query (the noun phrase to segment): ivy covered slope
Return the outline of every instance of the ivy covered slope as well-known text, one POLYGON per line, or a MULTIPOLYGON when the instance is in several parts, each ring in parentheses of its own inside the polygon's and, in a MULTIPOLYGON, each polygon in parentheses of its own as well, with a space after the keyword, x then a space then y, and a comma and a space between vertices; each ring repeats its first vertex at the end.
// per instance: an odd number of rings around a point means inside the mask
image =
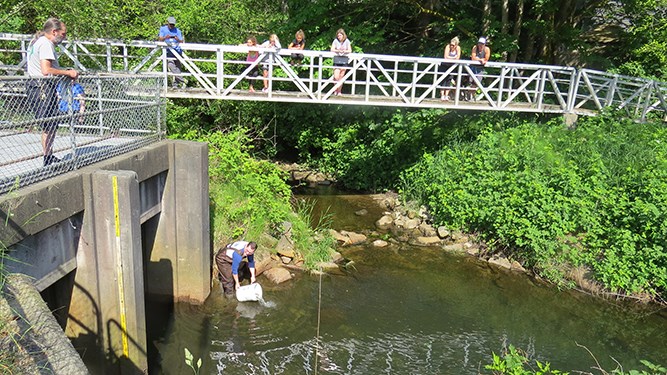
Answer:
POLYGON ((667 289, 667 129, 660 123, 636 123, 613 115, 581 119, 576 130, 567 130, 559 120, 544 125, 527 122, 501 131, 493 130, 493 123, 473 141, 451 144, 436 152, 425 154, 420 162, 405 171, 401 177, 402 192, 409 199, 416 199, 427 204, 437 223, 478 233, 487 240, 495 252, 502 252, 533 268, 537 273, 559 283, 571 283, 575 274, 586 274, 612 292, 665 301, 667 289))

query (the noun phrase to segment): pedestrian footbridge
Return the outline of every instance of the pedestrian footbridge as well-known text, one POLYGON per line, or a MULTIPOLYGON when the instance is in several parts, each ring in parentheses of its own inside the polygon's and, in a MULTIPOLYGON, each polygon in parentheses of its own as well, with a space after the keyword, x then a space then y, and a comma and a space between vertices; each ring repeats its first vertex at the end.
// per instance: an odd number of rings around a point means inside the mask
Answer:
POLYGON ((50 295, 54 310, 66 317, 66 331, 76 345, 94 348, 86 353, 86 363, 98 372, 113 372, 148 373, 147 294, 173 301, 203 302, 210 293, 211 267, 207 146, 201 143, 165 140, 166 97, 429 108, 592 115, 606 108, 620 109, 633 118, 656 117, 665 120, 667 84, 659 82, 584 69, 528 64, 488 63, 482 75, 474 76, 472 62, 465 60, 446 66, 437 58, 364 54, 351 54, 341 96, 335 96, 331 51, 298 51, 305 56, 299 65, 291 65, 292 50, 259 49, 260 59, 250 64, 244 61, 249 47, 183 43, 184 53, 178 57, 188 87, 171 90, 166 44, 157 42, 100 40, 70 41, 61 46, 61 66, 71 66, 83 72, 78 81, 85 89, 85 111, 73 112, 71 83, 56 77, 33 79, 24 75, 29 35, 0 34, 0 219, 0 242, 9 256, 3 256, 6 270, 30 275, 43 295, 50 295), (65 84, 67 110, 50 117, 34 118, 27 99, 26 86, 36 82, 41 85, 65 84), (57 123, 53 153, 59 160, 51 164, 45 163, 41 126, 57 123), (251 77, 260 63, 268 68, 267 91, 262 93, 263 77, 251 77), (473 100, 462 101, 468 77, 473 77, 473 100), (440 90, 450 90, 451 101, 441 101, 440 90), (251 79, 257 92, 247 91, 251 79))
MULTIPOLYGON (((188 43, 180 44, 184 54, 177 56, 188 84, 186 88, 172 89, 170 83, 174 76, 168 69, 167 49, 171 48, 162 42, 98 39, 66 41, 61 47, 61 65, 74 67, 85 73, 119 73, 137 75, 161 75, 165 77, 162 95, 171 98, 185 98, 239 100, 426 108, 443 108, 471 110, 593 115, 606 108, 620 109, 631 117, 645 120, 648 115, 664 119, 667 108, 667 83, 591 70, 547 65, 489 62, 480 76, 472 74, 476 63, 465 59, 446 66, 441 58, 353 53, 349 55, 350 62, 343 80, 343 96, 334 96, 336 83, 333 79, 332 53, 328 51, 297 51, 305 57, 297 64, 291 65, 293 50, 256 48, 261 58, 248 64, 244 59, 250 48, 244 45, 240 46, 188 43), (267 92, 262 92, 263 76, 253 77, 251 72, 264 67, 268 70, 267 92), (441 89, 450 90, 451 101, 441 101, 441 89), (463 101, 465 92, 473 93, 471 100, 463 101), (248 89, 251 79, 256 90, 253 94, 248 89), (469 78, 474 89, 468 89, 469 78)), ((32 35, 0 34, 0 73, 20 75, 26 64, 26 50, 32 35)))

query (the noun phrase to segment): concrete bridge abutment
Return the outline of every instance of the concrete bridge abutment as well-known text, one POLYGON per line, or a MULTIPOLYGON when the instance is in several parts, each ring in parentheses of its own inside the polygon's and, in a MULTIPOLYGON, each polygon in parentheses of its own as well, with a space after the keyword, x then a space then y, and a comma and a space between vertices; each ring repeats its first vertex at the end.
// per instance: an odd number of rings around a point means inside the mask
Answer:
POLYGON ((150 294, 175 302, 203 303, 210 293, 211 258, 208 185, 208 148, 206 144, 183 141, 163 141, 19 190, 0 198, 0 212, 8 222, 0 231, 1 238, 16 262, 6 262, 7 271, 27 274, 33 277, 39 289, 58 288, 59 301, 50 301, 50 308, 67 310, 66 332, 76 348, 86 347, 84 361, 92 373, 134 373, 148 371, 146 296, 150 294))

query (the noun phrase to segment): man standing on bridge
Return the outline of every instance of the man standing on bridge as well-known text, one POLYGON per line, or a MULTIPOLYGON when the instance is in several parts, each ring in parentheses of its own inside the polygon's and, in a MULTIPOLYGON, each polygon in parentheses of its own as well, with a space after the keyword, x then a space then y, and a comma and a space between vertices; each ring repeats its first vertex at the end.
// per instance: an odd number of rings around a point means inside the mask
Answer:
POLYGON ((168 45, 167 54, 167 66, 170 72, 174 75, 173 88, 178 88, 180 84, 184 89, 186 85, 185 79, 181 77, 181 61, 176 56, 176 54, 180 55, 182 54, 182 50, 179 44, 184 42, 184 39, 181 30, 175 26, 176 22, 175 17, 171 16, 167 20, 167 24, 162 26, 159 31, 158 40, 163 41, 168 45))
POLYGON ((45 119, 41 124, 42 129, 43 165, 47 166, 61 160, 54 156, 52 149, 58 125, 57 121, 47 119, 58 115, 58 98, 56 90, 57 80, 48 77, 63 76, 76 80, 78 72, 72 69, 61 69, 58 63, 55 47, 66 39, 66 27, 63 22, 55 18, 49 18, 45 23, 42 30, 37 33, 28 48, 27 73, 31 78, 27 84, 27 98, 35 113, 35 119, 45 119))

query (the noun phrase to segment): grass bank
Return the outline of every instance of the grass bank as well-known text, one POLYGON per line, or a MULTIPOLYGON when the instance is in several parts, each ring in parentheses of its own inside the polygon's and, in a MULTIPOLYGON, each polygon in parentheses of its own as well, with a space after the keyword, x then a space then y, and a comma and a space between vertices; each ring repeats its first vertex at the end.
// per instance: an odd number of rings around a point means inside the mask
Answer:
POLYGON ((292 205, 292 196, 290 187, 286 184, 287 176, 274 163, 254 158, 252 154, 252 141, 244 128, 226 132, 217 131, 206 133, 193 132, 174 136, 179 138, 209 143, 209 162, 211 209, 211 228, 213 232, 213 243, 215 248, 236 240, 256 241, 260 245, 257 253, 268 253, 272 249, 266 246, 271 241, 265 241, 268 235, 274 238, 280 238, 286 221, 291 224, 291 235, 299 261, 303 261, 303 266, 308 269, 315 269, 320 262, 330 261, 334 242, 326 230, 323 220, 312 220, 308 207, 292 205), (320 222, 320 226, 314 229, 310 226, 310 222, 320 222))

